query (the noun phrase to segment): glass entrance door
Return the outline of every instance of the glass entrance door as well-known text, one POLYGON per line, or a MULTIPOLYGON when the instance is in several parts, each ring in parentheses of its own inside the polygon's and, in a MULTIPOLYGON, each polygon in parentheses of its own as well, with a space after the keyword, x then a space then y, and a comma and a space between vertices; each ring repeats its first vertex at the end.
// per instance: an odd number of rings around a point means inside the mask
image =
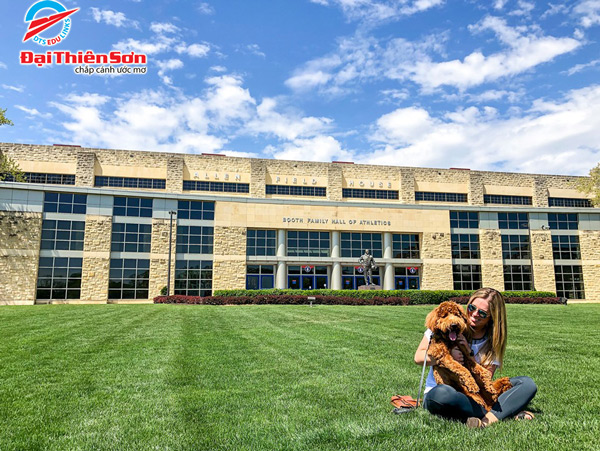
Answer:
POLYGON ((317 289, 324 289, 328 288, 328 283, 327 266, 321 266, 305 265, 299 266, 290 265, 288 268, 288 288, 291 289, 312 290, 317 289))
POLYGON ((394 267, 395 277, 395 290, 405 290, 407 289, 416 290, 420 289, 419 267, 394 267))

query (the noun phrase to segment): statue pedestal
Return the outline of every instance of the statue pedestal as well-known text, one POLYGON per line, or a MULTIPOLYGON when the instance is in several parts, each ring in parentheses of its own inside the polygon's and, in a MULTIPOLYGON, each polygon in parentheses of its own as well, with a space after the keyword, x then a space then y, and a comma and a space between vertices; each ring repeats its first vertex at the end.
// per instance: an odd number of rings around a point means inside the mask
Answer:
POLYGON ((358 287, 358 290, 382 290, 382 287, 379 285, 363 285, 358 287))

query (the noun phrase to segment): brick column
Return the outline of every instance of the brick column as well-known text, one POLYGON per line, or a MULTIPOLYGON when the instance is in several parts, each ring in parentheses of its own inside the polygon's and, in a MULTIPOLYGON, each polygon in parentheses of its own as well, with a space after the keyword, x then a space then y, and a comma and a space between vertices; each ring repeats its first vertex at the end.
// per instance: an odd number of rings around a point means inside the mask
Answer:
POLYGON ((550 231, 543 230, 531 230, 531 244, 532 266, 535 290, 540 291, 547 291, 556 292, 556 284, 555 277, 551 235, 550 231))
POLYGON ((77 152, 76 174, 75 185, 78 186, 85 186, 92 187, 94 186, 95 178, 94 172, 95 166, 95 154, 91 152, 77 152))
POLYGON ((183 193, 183 176, 184 160, 182 156, 178 155, 169 157, 167 163, 167 168, 166 191, 173 193, 183 193))
POLYGON ((426 290, 453 290, 453 285, 451 254, 451 234, 446 232, 442 233, 438 232, 433 233, 427 232, 423 234, 423 247, 422 251, 423 267, 423 271, 421 281, 421 289, 426 290))
POLYGON ((415 204, 415 183, 414 170, 409 168, 402 168, 400 171, 401 176, 400 183, 400 200, 402 203, 415 204))
POLYGON ((582 231, 579 231, 580 246, 585 296, 586 300, 600 301, 600 231, 582 231))
POLYGON ((339 201, 343 200, 342 191, 342 186, 343 174, 342 169, 340 164, 336 163, 328 164, 327 171, 327 199, 334 201, 339 201))
POLYGON ((548 179, 544 176, 537 176, 533 178, 533 197, 532 202, 534 207, 549 207, 548 196, 548 179))
POLYGON ((41 236, 42 214, 31 212, 18 212, 0 211, 0 242, 3 246, 0 250, 0 305, 11 304, 21 304, 30 305, 35 303, 36 295, 37 278, 41 236))
POLYGON ((482 282, 482 287, 491 287, 500 291, 504 291, 504 279, 502 255, 502 243, 500 230, 489 229, 480 231, 480 246, 481 260, 482 282))
POLYGON ((266 172, 266 163, 264 160, 260 160, 253 159, 251 162, 251 169, 250 192, 250 196, 257 198, 265 198, 266 172))
POLYGON ((469 172, 468 191, 468 199, 469 205, 484 205, 484 186, 482 176, 480 173, 471 171, 469 172))
POLYGON ((234 289, 245 289, 246 265, 246 228, 237 226, 227 227, 219 226, 215 226, 214 231, 214 249, 213 254, 214 258, 213 269, 213 290, 234 289))
POLYGON ((112 216, 86 215, 84 246, 82 266, 81 297, 81 302, 107 302, 108 298, 108 291, 112 226, 112 216))

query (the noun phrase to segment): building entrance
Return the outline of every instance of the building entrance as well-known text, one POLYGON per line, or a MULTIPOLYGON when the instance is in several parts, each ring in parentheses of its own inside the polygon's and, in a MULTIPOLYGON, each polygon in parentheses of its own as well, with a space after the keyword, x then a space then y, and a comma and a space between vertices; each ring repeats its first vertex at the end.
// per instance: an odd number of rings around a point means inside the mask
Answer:
POLYGON ((288 266, 288 288, 293 289, 307 290, 320 289, 328 289, 328 281, 327 266, 315 266, 306 264, 308 265, 297 266, 293 265, 288 266))
MULTIPOLYGON (((365 285, 363 270, 362 266, 342 266, 342 289, 358 289, 358 287, 365 285)), ((372 272, 372 277, 373 283, 377 285, 381 285, 380 268, 376 267, 372 272)))
POLYGON ((394 267, 395 279, 395 290, 420 289, 419 267, 394 267))

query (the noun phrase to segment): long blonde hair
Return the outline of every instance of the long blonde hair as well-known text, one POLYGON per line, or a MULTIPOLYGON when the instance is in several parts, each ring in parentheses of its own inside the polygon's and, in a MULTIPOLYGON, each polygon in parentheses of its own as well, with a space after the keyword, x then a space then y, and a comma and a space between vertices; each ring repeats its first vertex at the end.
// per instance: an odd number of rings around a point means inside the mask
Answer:
POLYGON ((476 298, 482 298, 488 300, 489 304, 489 313, 491 316, 488 326, 487 332, 488 340, 479 353, 481 360, 481 364, 486 367, 491 365, 494 360, 499 361, 502 366, 506 346, 507 336, 506 311, 504 299, 501 293, 494 289, 490 288, 481 288, 472 294, 467 305, 471 304, 476 298))

